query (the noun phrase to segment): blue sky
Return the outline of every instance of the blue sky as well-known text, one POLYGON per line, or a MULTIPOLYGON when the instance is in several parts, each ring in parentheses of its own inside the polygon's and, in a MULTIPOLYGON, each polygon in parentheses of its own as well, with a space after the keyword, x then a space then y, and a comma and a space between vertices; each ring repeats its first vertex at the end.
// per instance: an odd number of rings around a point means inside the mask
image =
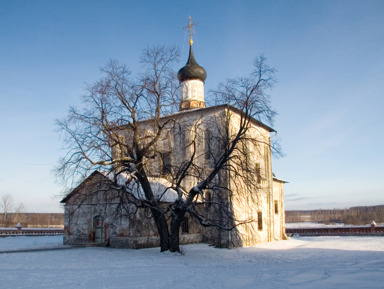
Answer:
POLYGON ((206 99, 209 90, 215 88, 220 81, 249 73, 254 57, 263 53, 278 71, 278 82, 271 92, 273 106, 279 114, 273 126, 277 132, 286 157, 274 160, 273 169, 277 177, 290 181, 286 186, 286 209, 341 208, 358 205, 373 205, 384 204, 384 128, 384 92, 384 1, 150 1, 14 1, 0 0, 0 195, 13 194, 16 203, 23 202, 28 212, 60 212, 59 196, 62 190, 51 171, 64 151, 54 123, 55 119, 64 118, 70 105, 78 105, 87 85, 100 77, 99 68, 113 58, 127 63, 134 72, 140 72, 138 59, 143 48, 156 44, 175 45, 184 51, 180 67, 186 62, 188 48, 187 39, 183 29, 190 14, 197 23, 194 48, 196 60, 207 70, 206 99))

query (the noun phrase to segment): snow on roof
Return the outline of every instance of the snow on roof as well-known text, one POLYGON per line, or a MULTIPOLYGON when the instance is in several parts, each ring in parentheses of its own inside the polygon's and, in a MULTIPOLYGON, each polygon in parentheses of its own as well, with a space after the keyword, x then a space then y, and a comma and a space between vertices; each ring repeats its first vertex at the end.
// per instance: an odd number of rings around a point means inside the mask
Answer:
MULTIPOLYGON (((172 188, 173 184, 165 178, 155 177, 150 177, 148 178, 153 193, 157 200, 163 202, 173 202, 177 200, 178 196, 177 191, 172 188)), ((117 176, 113 173, 108 173, 100 172, 104 175, 110 179, 110 180, 115 182, 115 176, 119 186, 125 187, 127 191, 131 193, 137 198, 142 200, 146 199, 144 192, 140 184, 134 176, 130 174, 124 172, 117 175, 117 176)), ((183 195, 186 193, 182 190, 183 195)))

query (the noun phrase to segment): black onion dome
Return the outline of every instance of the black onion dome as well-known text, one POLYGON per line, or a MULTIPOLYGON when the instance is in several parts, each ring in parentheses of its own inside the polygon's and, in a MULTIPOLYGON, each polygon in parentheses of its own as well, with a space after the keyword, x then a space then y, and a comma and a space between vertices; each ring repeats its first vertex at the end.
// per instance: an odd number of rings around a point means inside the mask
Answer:
POLYGON ((195 59, 193 54, 192 45, 190 45, 189 57, 187 62, 185 66, 180 69, 177 74, 178 79, 181 83, 182 82, 186 80, 197 79, 201 80, 204 82, 207 76, 207 73, 205 69, 197 63, 195 59))

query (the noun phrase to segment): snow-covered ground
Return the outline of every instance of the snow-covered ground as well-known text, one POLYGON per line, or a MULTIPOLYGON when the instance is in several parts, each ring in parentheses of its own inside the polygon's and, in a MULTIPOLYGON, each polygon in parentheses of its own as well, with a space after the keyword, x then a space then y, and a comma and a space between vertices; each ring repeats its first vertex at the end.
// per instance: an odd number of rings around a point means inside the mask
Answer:
MULTIPOLYGON (((310 222, 299 222, 295 223, 287 223, 285 224, 286 228, 318 228, 337 227, 370 227, 371 225, 372 224, 360 225, 356 226, 348 224, 340 223, 335 223, 329 224, 310 222)), ((376 223, 377 226, 383 226, 384 224, 382 223, 376 223)))
POLYGON ((335 227, 340 227, 349 226, 351 225, 346 225, 342 223, 329 224, 310 222, 298 222, 296 223, 287 223, 285 224, 286 228, 316 228, 335 227))
MULTIPOLYGON (((328 288, 347 289, 356 288, 384 288, 384 237, 297 237, 284 241, 262 244, 254 247, 233 249, 234 250, 218 249, 202 244, 183 246, 184 255, 168 253, 160 253, 158 248, 154 248, 138 250, 102 248, 84 248, 16 253, 0 253, 0 288, 264 288, 328 288)), ((0 238, 0 251, 42 247, 62 246, 62 237, 54 236, 52 237, 16 237, 0 238)))
POLYGON ((63 238, 62 234, 57 236, 20 236, 0 237, 0 252, 16 250, 35 249, 54 248, 59 247, 63 247, 63 238))

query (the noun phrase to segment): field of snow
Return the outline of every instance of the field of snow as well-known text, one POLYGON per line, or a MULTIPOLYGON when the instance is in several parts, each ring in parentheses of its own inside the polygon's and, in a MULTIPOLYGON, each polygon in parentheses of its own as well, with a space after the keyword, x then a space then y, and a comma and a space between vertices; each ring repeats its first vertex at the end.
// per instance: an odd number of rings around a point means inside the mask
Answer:
MULTIPOLYGON (((361 288, 384 288, 384 237, 296 237, 289 240, 230 250, 214 248, 204 244, 182 246, 184 255, 168 253, 160 253, 158 248, 137 250, 104 248, 77 248, 15 253, 0 253, 0 288, 208 288, 332 288, 342 289, 361 288)), ((52 237, 14 237, 0 238, 0 251, 58 247, 62 248, 62 237, 54 236, 52 237)))
POLYGON ((63 235, 58 235, 56 236, 20 236, 0 237, 0 252, 9 251, 19 250, 34 249, 41 249, 54 248, 63 247, 63 235))
POLYGON ((285 224, 286 228, 320 228, 335 227, 339 227, 352 226, 350 225, 346 225, 342 223, 331 224, 327 224, 311 222, 300 222, 296 223, 287 223, 285 224))

